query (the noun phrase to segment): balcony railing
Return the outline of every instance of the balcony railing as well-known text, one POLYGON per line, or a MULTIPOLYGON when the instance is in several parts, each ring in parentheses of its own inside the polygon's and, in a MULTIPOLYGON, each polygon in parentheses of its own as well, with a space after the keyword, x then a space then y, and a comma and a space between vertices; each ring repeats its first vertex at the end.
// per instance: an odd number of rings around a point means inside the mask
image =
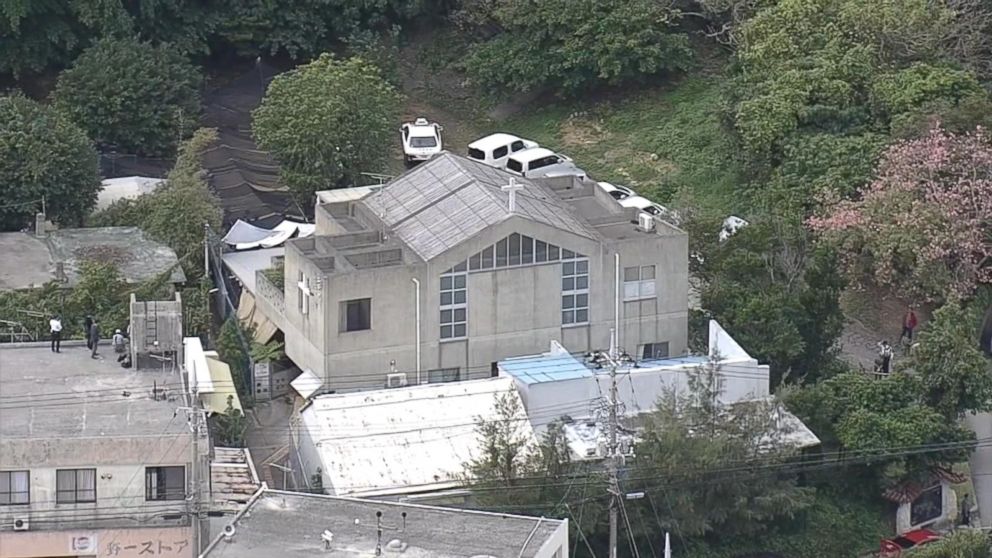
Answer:
POLYGON ((264 300, 269 304, 280 314, 285 314, 285 296, 283 290, 273 284, 266 274, 264 269, 256 271, 256 297, 264 300))

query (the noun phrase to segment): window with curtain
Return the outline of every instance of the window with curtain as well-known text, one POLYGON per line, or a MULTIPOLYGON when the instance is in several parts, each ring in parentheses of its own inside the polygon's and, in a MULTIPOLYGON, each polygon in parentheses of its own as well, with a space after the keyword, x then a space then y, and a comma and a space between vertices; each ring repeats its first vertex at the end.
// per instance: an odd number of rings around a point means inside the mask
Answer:
POLYGON ((29 471, 0 471, 0 505, 30 504, 29 481, 29 471))
POLYGON ((186 496, 185 466, 169 466, 165 467, 146 467, 146 500, 184 500, 186 496))
POLYGON ((656 269, 654 265, 643 266, 625 267, 624 270, 623 296, 625 301, 629 301, 653 298, 656 296, 656 288, 655 281, 656 269))
POLYGON ((96 501, 96 469, 61 469, 56 471, 56 503, 91 503, 96 501))

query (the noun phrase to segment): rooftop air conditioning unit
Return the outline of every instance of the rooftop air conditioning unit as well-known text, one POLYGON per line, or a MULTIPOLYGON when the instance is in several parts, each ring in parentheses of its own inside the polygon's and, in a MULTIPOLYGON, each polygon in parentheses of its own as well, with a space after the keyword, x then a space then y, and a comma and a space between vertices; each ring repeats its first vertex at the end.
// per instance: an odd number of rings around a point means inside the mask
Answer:
POLYGON ((641 212, 638 216, 638 228, 645 232, 649 232, 653 231, 655 227, 655 223, 654 216, 650 214, 645 212, 641 212))
POLYGON ((25 517, 26 518, 18 518, 14 520, 13 525, 13 529, 16 531, 25 531, 29 530, 29 519, 25 517))
POLYGON ((405 387, 407 384, 407 373, 393 373, 391 374, 387 374, 386 383, 386 388, 394 388, 405 387))

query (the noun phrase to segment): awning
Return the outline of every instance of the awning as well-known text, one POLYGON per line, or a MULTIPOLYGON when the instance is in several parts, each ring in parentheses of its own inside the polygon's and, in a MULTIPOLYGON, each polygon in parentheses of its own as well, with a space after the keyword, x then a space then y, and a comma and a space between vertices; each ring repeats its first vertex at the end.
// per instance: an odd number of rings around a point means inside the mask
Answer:
POLYGON ((315 231, 315 225, 284 220, 272 229, 261 228, 238 219, 222 240, 222 241, 238 250, 245 250, 257 248, 269 248, 281 245, 296 234, 300 238, 311 236, 315 231))
POLYGON ((229 364, 209 356, 206 358, 213 387, 213 391, 209 393, 201 393, 200 397, 203 407, 211 414, 215 413, 222 414, 227 410, 228 397, 233 397, 232 402, 233 407, 243 412, 233 381, 229 364))
POLYGON ((242 290, 237 312, 237 318, 242 322, 249 322, 254 328, 254 340, 259 343, 264 344, 268 343, 274 336, 278 329, 277 325, 266 317, 260 312, 257 311, 254 295, 246 290, 242 290))
POLYGON ((306 369, 294 380, 289 384, 305 399, 307 399, 316 393, 323 385, 323 382, 311 369, 306 369))

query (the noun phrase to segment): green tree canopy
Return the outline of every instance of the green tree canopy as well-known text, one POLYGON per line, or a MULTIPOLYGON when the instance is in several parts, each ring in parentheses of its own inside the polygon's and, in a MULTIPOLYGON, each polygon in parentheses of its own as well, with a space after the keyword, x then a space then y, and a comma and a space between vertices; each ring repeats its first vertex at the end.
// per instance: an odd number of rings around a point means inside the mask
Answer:
POLYGON ((58 112, 19 95, 0 96, 0 231, 18 230, 33 223, 34 214, 42 209, 43 198, 48 216, 61 225, 77 225, 95 203, 100 186, 97 155, 91 143, 82 130, 58 112))
POLYGON ((992 555, 992 548, 987 532, 980 530, 961 529, 951 533, 941 541, 924 546, 913 553, 913 558, 987 558, 992 555))
POLYGON ((182 144, 176 164, 169 174, 165 184, 153 192, 136 198, 117 201, 106 209, 92 216, 88 223, 94 226, 136 226, 142 228, 150 237, 167 245, 176 252, 187 278, 194 279, 202 275, 204 224, 218 231, 222 223, 222 212, 219 201, 210 189, 203 175, 201 156, 216 140, 216 131, 212 129, 200 129, 188 140, 182 144))
POLYGON ((574 92, 600 84, 615 84, 638 80, 667 71, 686 70, 692 57, 687 35, 676 28, 680 14, 667 3, 650 0, 550 0, 536 3, 524 0, 509 0, 495 3, 483 2, 467 3, 461 14, 461 21, 498 30, 494 35, 473 47, 465 64, 468 74, 485 90, 524 91, 548 87, 560 93, 574 92))
POLYGON ((133 38, 123 39, 104 39, 84 51, 69 69, 60 74, 54 95, 54 104, 84 129, 96 143, 126 152, 148 155, 166 155, 172 152, 184 134, 191 130, 199 115, 199 90, 201 79, 199 72, 184 56, 168 45, 156 46, 133 38))
MULTIPOLYGON (((718 380, 722 368, 715 358, 689 374, 688 388, 684 393, 670 392, 661 397, 639 437, 626 491, 652 493, 658 500, 660 521, 666 529, 677 530, 684 536, 725 538, 767 530, 775 521, 794 516, 811 505, 812 489, 798 486, 796 474, 782 467, 795 453, 784 440, 785 433, 776 421, 775 402, 755 401, 726 405, 719 401, 721 390, 718 380)), ((655 525, 651 501, 635 507, 636 513, 645 513, 649 524, 655 525)))
POLYGON ((357 179, 361 173, 380 171, 389 152, 398 126, 400 95, 395 88, 383 79, 378 67, 360 58, 341 60, 325 53, 315 61, 278 76, 273 80, 261 105, 253 114, 253 133, 260 146, 272 152, 281 165, 282 179, 292 189, 302 205, 309 206, 315 191, 342 186, 357 179))

